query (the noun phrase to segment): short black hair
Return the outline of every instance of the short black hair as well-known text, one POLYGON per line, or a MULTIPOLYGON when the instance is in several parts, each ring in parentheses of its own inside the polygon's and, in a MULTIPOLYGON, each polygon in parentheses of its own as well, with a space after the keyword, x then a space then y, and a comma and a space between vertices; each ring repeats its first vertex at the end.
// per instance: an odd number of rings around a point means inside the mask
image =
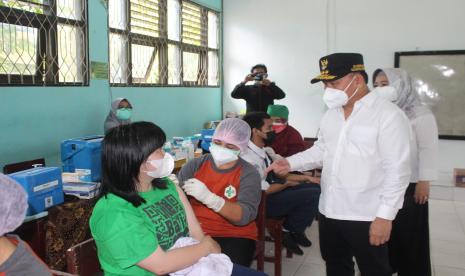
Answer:
POLYGON ((377 69, 373 72, 372 79, 372 84, 376 83, 375 82, 375 80, 379 73, 382 73, 383 71, 383 70, 379 68, 377 69))
POLYGON ((257 64, 252 67, 250 72, 253 73, 254 70, 259 68, 263 68, 265 71, 266 74, 267 72, 267 68, 265 64, 257 64))
MULTIPOLYGON (((150 122, 136 122, 129 124, 120 126, 113 128, 105 135, 102 145, 102 191, 100 196, 105 196, 109 193, 119 196, 129 202, 136 208, 146 201, 137 193, 137 184, 139 177, 140 167, 152 153, 163 146, 166 141, 166 136, 163 130, 156 125, 150 122)), ((154 179, 152 182, 153 188, 166 189, 166 182, 162 179, 154 179)))
MULTIPOLYGON (((251 130, 254 128, 259 130, 263 127, 265 119, 271 119, 270 115, 264 112, 250 112, 246 114, 245 114, 243 118, 242 119, 250 126, 251 130)), ((251 132, 251 138, 253 134, 252 133, 254 132, 251 132)))

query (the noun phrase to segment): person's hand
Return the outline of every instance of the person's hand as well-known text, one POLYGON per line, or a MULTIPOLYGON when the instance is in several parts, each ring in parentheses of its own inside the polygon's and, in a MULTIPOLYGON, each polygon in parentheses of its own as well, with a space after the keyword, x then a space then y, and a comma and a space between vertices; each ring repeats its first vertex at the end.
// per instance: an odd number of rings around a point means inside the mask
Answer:
POLYGON ((244 84, 250 81, 253 81, 254 79, 254 74, 248 74, 245 78, 243 82, 244 84))
POLYGON ((306 175, 305 174, 303 175, 306 180, 307 181, 313 183, 320 184, 321 178, 319 177, 317 177, 306 175))
POLYGON ((202 203, 207 200, 208 197, 210 196, 211 192, 206 186, 203 182, 195 178, 192 178, 185 181, 183 188, 186 193, 191 196, 192 196, 202 203))
POLYGON ((392 221, 377 217, 376 217, 374 221, 371 223, 369 231, 369 240, 370 244, 374 246, 378 246, 382 245, 388 241, 389 241, 391 231, 392 227, 392 221))
POLYGON ((429 196, 430 186, 429 181, 420 181, 416 184, 415 188, 414 197, 415 203, 420 204, 425 204, 428 200, 429 196))
POLYGON ((286 175, 289 173, 290 169, 290 165, 287 159, 283 158, 285 159, 280 159, 273 162, 270 166, 266 168, 265 173, 266 174, 267 174, 271 171, 274 171, 276 174, 281 175, 286 175))
POLYGON ((209 236, 205 235, 203 239, 199 242, 207 249, 208 254, 219 253, 221 253, 221 248, 217 242, 209 236))
POLYGON ((216 212, 219 212, 225 203, 224 199, 211 192, 204 183, 199 180, 195 178, 192 178, 185 181, 183 188, 186 193, 187 194, 193 197, 204 204, 209 208, 210 208, 216 212))
POLYGON ((269 86, 271 83, 271 81, 270 80, 265 78, 265 80, 264 78, 261 82, 261 84, 265 86, 269 86))
POLYGON ((287 180, 285 184, 286 186, 291 187, 296 186, 302 184, 301 182, 292 180, 287 180))

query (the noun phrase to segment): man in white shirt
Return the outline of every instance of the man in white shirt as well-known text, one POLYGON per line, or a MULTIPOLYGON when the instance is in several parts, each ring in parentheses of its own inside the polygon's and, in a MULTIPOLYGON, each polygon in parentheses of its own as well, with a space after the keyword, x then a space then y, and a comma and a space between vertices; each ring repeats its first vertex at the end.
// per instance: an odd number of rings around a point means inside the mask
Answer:
POLYGON ((320 75, 313 79, 312 83, 323 81, 325 89, 323 99, 329 108, 322 118, 318 139, 312 148, 287 158, 275 161, 268 169, 282 175, 289 171, 306 170, 322 167, 321 194, 319 205, 319 230, 321 254, 326 263, 327 276, 354 275, 354 255, 362 274, 375 276, 391 275, 386 242, 389 240, 393 220, 403 203, 403 197, 409 181, 410 174, 409 123, 402 111, 393 104, 369 92, 367 85, 368 77, 365 71, 362 55, 353 53, 337 53, 320 58, 320 75))
POLYGON ((279 178, 272 172, 265 174, 265 170, 272 162, 270 157, 265 150, 265 146, 272 144, 275 134, 272 128, 272 119, 266 112, 252 112, 247 114, 242 118, 250 127, 252 131, 251 138, 246 151, 241 152, 241 158, 254 166, 260 174, 261 178, 261 188, 265 191, 267 196, 266 205, 266 217, 284 217, 283 245, 292 252, 299 255, 303 255, 303 250, 298 246, 310 247, 311 243, 305 235, 305 229, 311 225, 314 218, 318 212, 318 202, 320 193, 320 189, 319 185, 314 183, 317 179, 307 175, 289 175, 284 178, 279 178))

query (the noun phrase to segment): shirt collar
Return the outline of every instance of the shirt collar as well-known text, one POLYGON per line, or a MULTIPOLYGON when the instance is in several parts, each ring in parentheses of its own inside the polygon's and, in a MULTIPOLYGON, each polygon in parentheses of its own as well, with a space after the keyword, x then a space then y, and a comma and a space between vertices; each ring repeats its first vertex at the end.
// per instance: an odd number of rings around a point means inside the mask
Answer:
MULTIPOLYGON (((375 93, 368 92, 368 93, 354 104, 354 110, 359 109, 361 104, 362 105, 364 105, 368 107, 372 107, 374 103, 378 97, 375 93)), ((333 109, 344 116, 344 112, 343 107, 333 109)))
POLYGON ((377 98, 377 95, 374 93, 369 92, 357 102, 369 106, 367 107, 371 107, 373 105, 377 98))
POLYGON ((265 150, 262 148, 260 148, 257 146, 251 141, 249 141, 248 144, 248 148, 262 158, 266 158, 267 156, 265 150))

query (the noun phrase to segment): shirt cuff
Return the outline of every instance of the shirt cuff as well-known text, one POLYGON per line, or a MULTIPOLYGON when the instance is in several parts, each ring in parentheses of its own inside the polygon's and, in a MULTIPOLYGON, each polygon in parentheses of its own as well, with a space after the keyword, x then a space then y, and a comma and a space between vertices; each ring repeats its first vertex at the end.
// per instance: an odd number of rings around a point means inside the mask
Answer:
POLYGON ((290 171, 299 171, 301 169, 302 165, 299 157, 295 155, 286 158, 290 165, 290 171))
POLYGON ((377 217, 389 220, 394 220, 398 211, 398 209, 384 204, 381 204, 377 211, 376 216, 377 217))

